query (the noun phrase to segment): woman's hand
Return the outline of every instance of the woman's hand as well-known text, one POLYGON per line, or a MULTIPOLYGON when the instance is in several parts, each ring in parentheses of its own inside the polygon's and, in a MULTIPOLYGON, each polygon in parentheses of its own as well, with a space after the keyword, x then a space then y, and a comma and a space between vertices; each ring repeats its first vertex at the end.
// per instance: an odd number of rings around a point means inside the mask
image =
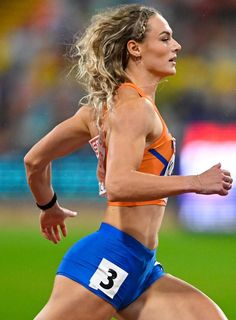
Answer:
POLYGON ((63 236, 66 237, 67 233, 67 231, 65 223, 65 219, 69 217, 75 217, 78 213, 61 207, 56 203, 53 207, 44 211, 41 211, 40 216, 40 222, 41 232, 45 238, 51 241, 56 244, 61 240, 60 229, 63 236))
POLYGON ((229 191, 232 187, 233 179, 232 179, 229 171, 222 169, 221 170, 221 165, 220 163, 216 165, 215 165, 206 171, 196 176, 196 183, 198 184, 197 193, 200 194, 218 194, 222 196, 223 196, 227 195, 229 191))

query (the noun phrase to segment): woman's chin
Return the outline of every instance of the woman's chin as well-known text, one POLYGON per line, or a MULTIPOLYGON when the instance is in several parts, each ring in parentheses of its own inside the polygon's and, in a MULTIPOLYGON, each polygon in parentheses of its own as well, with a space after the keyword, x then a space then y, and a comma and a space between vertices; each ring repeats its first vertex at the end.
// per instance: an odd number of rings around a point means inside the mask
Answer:
POLYGON ((174 66, 169 72, 167 75, 168 76, 175 75, 176 73, 176 69, 174 66))
POLYGON ((164 73, 161 75, 161 79, 171 76, 177 75, 176 74, 176 69, 172 70, 168 72, 164 73))

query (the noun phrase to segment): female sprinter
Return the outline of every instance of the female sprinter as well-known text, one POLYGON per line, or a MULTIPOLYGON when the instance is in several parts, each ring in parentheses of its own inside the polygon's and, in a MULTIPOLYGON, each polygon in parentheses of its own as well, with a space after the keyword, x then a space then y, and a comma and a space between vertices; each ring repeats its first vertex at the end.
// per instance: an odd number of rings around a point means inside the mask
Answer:
POLYGON ((58 203, 50 180, 50 164, 52 160, 70 153, 90 142, 98 157, 98 175, 101 194, 107 194, 108 204, 100 229, 96 232, 78 241, 67 253, 58 269, 52 294, 47 304, 37 316, 35 320, 106 320, 115 315, 118 319, 137 320, 169 319, 182 320, 200 319, 205 320, 227 319, 221 310, 206 296, 188 284, 164 272, 162 267, 156 260, 157 234, 161 225, 168 196, 191 192, 203 194, 212 194, 227 195, 233 183, 229 172, 221 169, 220 163, 196 176, 170 176, 174 163, 175 143, 154 103, 155 93, 160 80, 176 73, 176 58, 182 46, 174 40, 170 26, 160 13, 153 9, 137 5, 127 5, 96 15, 85 33, 75 44, 77 63, 77 78, 88 90, 87 103, 71 118, 61 123, 33 147, 25 157, 25 162, 29 186, 41 211, 40 220, 42 234, 49 240, 57 244, 60 240, 59 228, 66 236, 65 218, 73 217, 77 214, 62 207, 58 203))

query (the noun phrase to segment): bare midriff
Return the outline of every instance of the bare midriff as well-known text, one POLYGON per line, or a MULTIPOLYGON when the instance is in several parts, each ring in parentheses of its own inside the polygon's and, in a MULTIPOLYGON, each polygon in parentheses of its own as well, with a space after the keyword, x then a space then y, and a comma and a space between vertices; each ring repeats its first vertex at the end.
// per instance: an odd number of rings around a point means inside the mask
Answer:
POLYGON ((157 247, 158 241, 158 233, 161 226, 162 221, 165 209, 165 206, 153 205, 146 205, 144 206, 127 207, 113 206, 108 206, 103 219, 104 222, 109 224, 128 234, 133 237, 147 247, 153 249, 157 247))

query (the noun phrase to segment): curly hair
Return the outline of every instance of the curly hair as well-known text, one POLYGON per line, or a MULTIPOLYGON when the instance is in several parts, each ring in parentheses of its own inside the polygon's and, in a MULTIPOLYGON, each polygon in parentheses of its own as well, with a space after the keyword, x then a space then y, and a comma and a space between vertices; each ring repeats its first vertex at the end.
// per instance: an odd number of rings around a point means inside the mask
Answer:
POLYGON ((127 66, 129 58, 129 53, 127 49, 127 42, 132 39, 140 43, 143 41, 148 30, 148 21, 150 17, 156 14, 160 14, 157 10, 136 4, 132 5, 126 5, 116 8, 111 8, 103 12, 92 17, 91 23, 85 31, 81 38, 76 39, 72 52, 72 56, 75 60, 76 76, 77 81, 84 87, 88 94, 79 101, 83 104, 87 104, 92 107, 96 112, 97 125, 99 126, 99 120, 103 113, 104 105, 108 110, 112 109, 114 93, 120 84, 128 80, 125 70, 127 66))

